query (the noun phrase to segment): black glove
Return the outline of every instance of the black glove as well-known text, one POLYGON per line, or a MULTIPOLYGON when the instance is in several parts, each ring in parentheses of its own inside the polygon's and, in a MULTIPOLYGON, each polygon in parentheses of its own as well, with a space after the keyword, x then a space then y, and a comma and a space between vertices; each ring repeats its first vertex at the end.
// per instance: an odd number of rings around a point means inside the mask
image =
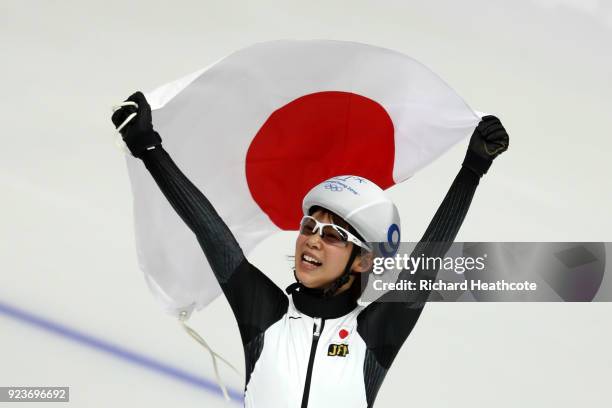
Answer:
POLYGON ((506 151, 509 145, 509 137, 500 120, 494 116, 489 115, 483 117, 471 137, 468 149, 462 166, 468 168, 481 177, 487 172, 493 161, 497 156, 506 151))
POLYGON ((130 101, 135 102, 138 106, 137 110, 134 106, 126 106, 122 107, 113 113, 111 119, 116 128, 121 125, 128 116, 133 113, 138 113, 120 132, 124 141, 128 147, 133 156, 140 158, 146 150, 148 150, 155 146, 161 145, 162 141, 160 136, 157 132, 153 130, 151 110, 150 106, 145 97, 139 90, 130 96, 126 101, 130 101))

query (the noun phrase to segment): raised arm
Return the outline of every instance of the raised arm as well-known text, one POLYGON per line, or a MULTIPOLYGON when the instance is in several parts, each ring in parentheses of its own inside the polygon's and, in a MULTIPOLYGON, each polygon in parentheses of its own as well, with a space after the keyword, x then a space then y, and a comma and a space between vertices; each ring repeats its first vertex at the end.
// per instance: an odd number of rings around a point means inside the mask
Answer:
POLYGON ((126 106, 113 113, 112 120, 116 127, 120 126, 129 115, 136 113, 135 117, 121 131, 122 136, 133 156, 141 159, 163 193, 177 213, 194 233, 237 319, 245 345, 284 314, 287 306, 287 299, 283 291, 260 271, 246 260, 242 250, 230 230, 204 195, 182 172, 163 148, 160 135, 153 129, 150 106, 142 93, 136 92, 125 101, 135 102, 139 107, 126 106))
POLYGON ((480 179, 489 169, 494 158, 503 152, 508 148, 509 138, 499 119, 493 116, 485 116, 474 131, 462 166, 445 197, 412 255, 416 256, 422 254, 433 257, 444 256, 454 241, 467 213, 480 179))
MULTIPOLYGON (((423 255, 433 257, 445 255, 455 238, 466 216, 480 179, 488 170, 494 159, 508 148, 509 138, 499 119, 493 116, 485 116, 474 131, 462 166, 419 243, 418 243, 411 256, 423 255)), ((418 320, 430 292, 422 292, 404 291, 398 300, 398 293, 387 293, 370 305, 361 313, 358 330, 372 351, 376 361, 383 368, 388 368, 405 340, 418 320)), ((407 271, 401 271, 398 280, 403 279, 411 280, 423 278, 422 270, 412 275, 407 271)), ((438 271, 426 271, 427 278, 434 279, 438 271)))

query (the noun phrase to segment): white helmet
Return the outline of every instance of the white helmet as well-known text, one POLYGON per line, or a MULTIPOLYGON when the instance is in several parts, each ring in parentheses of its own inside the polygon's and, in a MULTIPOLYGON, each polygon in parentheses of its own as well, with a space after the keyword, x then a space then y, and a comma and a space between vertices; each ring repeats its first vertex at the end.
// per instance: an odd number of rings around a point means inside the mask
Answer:
POLYGON ((383 190, 373 182, 363 177, 349 175, 333 177, 313 187, 306 195, 303 200, 302 207, 304 215, 309 215, 309 210, 314 206, 320 206, 333 212, 348 222, 363 238, 367 242, 383 242, 395 250, 400 241, 400 219, 398 211, 394 203, 388 198, 383 190))

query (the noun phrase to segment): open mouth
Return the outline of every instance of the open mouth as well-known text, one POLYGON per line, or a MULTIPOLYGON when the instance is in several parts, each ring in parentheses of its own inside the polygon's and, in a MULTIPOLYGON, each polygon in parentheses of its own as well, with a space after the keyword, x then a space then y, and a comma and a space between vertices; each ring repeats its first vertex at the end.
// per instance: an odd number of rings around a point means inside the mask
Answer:
POLYGON ((306 254, 302 254, 301 259, 304 262, 315 267, 321 266, 323 264, 315 258, 311 256, 306 254))

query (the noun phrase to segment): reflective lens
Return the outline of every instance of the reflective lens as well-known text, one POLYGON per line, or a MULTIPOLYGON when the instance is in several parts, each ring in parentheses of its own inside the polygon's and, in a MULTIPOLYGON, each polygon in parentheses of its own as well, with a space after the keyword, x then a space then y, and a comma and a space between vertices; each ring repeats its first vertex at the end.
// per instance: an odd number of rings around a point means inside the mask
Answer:
POLYGON ((316 222, 314 219, 305 217, 302 221, 300 227, 300 233, 306 235, 312 235, 316 226, 316 222))
POLYGON ((345 247, 348 243, 348 236, 339 228, 342 228, 331 224, 325 224, 317 222, 314 218, 309 217, 305 217, 302 221, 300 228, 300 233, 304 235, 314 235, 318 223, 322 228, 322 232, 317 231, 321 236, 323 241, 331 245, 345 247))

